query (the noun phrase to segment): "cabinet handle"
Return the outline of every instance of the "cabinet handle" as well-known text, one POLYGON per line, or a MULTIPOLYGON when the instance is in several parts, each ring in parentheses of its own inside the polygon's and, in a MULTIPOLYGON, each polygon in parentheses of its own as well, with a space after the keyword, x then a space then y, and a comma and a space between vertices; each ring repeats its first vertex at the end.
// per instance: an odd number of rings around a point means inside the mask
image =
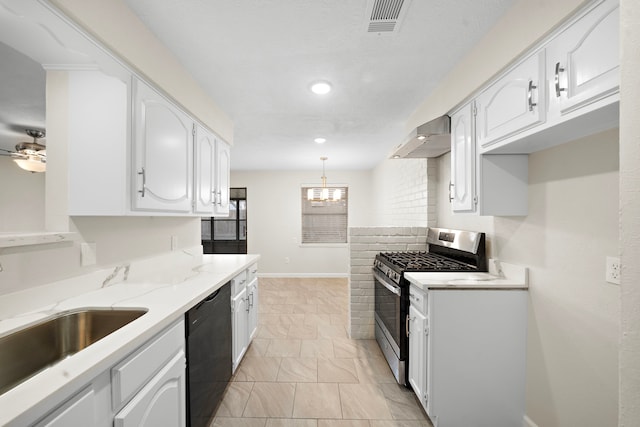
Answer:
POLYGON ((538 104, 533 102, 533 94, 532 96, 533 89, 537 89, 537 86, 533 84, 532 80, 529 81, 528 90, 528 99, 529 111, 533 111, 533 108, 538 104))
POLYGON ((138 190, 139 193, 141 193, 141 197, 145 197, 146 187, 146 172, 144 167, 142 167, 140 172, 138 172, 138 175, 142 175, 142 190, 138 190))
POLYGON ((249 301, 249 297, 246 298, 247 303, 246 308, 246 312, 249 313, 250 309, 249 301))
POLYGON ((565 88, 561 88, 560 86, 560 82, 559 78, 560 73, 565 71, 565 67, 561 67, 560 62, 557 62, 555 68, 555 77, 554 79, 555 83, 555 87, 556 97, 560 97, 562 92, 568 90, 565 88))
POLYGON ((405 326, 406 332, 406 336, 409 337, 410 335, 409 327, 410 323, 410 316, 408 315, 406 315, 405 326))
POLYGON ((253 293, 254 292, 250 293, 249 297, 250 297, 249 307, 253 307, 254 301, 253 293))
POLYGON ((215 205, 217 204, 217 195, 216 191, 212 191, 213 199, 212 204, 215 205))
POLYGON ((454 199, 453 195, 452 194, 452 189, 454 186, 454 182, 453 184, 450 180, 449 187, 449 202, 451 203, 454 199))

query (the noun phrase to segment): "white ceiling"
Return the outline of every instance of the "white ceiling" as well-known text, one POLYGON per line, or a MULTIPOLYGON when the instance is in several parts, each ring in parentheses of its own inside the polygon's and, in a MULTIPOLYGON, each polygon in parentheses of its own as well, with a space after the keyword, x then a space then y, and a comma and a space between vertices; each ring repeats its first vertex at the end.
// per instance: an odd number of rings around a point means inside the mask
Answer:
POLYGON ((367 33, 367 0, 125 0, 138 16, 178 58, 212 98, 234 120, 235 134, 232 161, 232 170, 287 169, 321 169, 320 155, 328 155, 327 169, 369 169, 377 165, 407 134, 406 121, 452 67, 488 30, 515 0, 405 0, 406 15, 398 30, 391 34, 367 33), (333 85, 333 92, 321 97, 309 92, 308 87, 314 80, 327 80, 333 85), (327 142, 321 145, 312 142, 315 137, 325 137, 327 142))
MULTIPOLYGON (((406 121, 452 67, 488 30, 515 0, 404 0, 404 18, 394 33, 381 35, 367 32, 369 0, 124 0, 138 16, 177 57, 211 97, 235 121, 232 170, 288 169, 321 170, 320 156, 328 156, 327 169, 368 169, 377 166, 407 134, 406 121), (333 92, 321 97, 309 92, 309 85, 317 79, 332 82, 333 92), (327 142, 321 145, 312 142, 315 137, 325 137, 327 142)), ((10 149, 18 142, 29 139, 22 131, 28 127, 44 130, 44 72, 39 63, 50 63, 52 56, 77 55, 76 51, 52 43, 39 43, 33 61, 0 42, 0 147, 10 149)), ((18 49, 27 41, 40 38, 41 27, 29 26, 0 7, 0 40, 18 49)), ((92 61, 80 55, 64 59, 69 63, 92 61)))

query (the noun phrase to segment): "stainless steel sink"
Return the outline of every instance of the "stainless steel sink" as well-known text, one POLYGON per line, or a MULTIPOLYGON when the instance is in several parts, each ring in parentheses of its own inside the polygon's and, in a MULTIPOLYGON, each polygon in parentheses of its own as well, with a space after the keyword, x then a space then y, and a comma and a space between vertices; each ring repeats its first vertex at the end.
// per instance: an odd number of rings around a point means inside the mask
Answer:
POLYGON ((143 315, 147 311, 143 309, 82 309, 64 312, 35 324, 0 338, 0 395, 48 367, 78 352, 143 315))

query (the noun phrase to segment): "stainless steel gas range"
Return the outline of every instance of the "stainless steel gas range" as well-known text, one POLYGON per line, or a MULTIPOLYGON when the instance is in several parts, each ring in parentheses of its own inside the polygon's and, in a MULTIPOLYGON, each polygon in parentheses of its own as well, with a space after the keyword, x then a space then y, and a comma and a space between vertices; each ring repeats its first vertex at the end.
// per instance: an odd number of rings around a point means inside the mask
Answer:
POLYGON ((409 358, 407 326, 409 303, 409 283, 404 277, 404 272, 458 272, 462 271, 487 272, 487 260, 485 252, 485 234, 474 232, 429 227, 427 237, 428 251, 384 252, 376 255, 373 268, 375 291, 375 336, 399 384, 407 385, 407 371, 409 358))

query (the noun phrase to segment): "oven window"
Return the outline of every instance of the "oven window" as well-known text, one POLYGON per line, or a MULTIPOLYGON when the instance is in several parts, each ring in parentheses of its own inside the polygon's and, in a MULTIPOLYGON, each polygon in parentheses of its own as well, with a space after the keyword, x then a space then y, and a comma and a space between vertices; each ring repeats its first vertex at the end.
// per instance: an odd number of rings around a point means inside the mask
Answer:
POLYGON ((375 285, 375 312, 384 325, 385 326, 398 347, 400 347, 400 318, 401 316, 400 309, 401 297, 391 292, 376 279, 374 279, 375 285))

